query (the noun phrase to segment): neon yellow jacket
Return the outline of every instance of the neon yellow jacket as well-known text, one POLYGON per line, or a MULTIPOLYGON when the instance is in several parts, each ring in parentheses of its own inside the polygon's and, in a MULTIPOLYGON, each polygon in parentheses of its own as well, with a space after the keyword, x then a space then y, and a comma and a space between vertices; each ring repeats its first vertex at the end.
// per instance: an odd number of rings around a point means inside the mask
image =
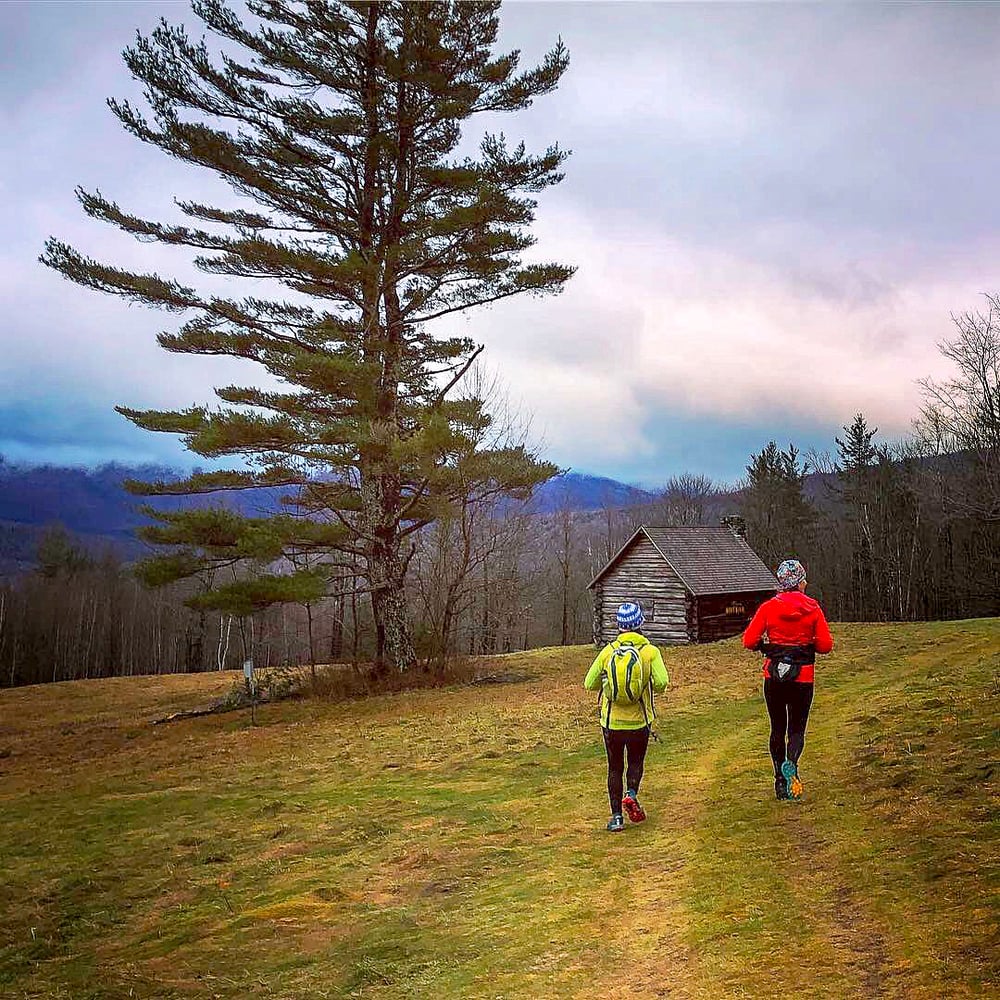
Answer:
POLYGON ((601 691, 600 716, 602 727, 614 730, 625 730, 640 729, 651 724, 655 716, 653 692, 662 692, 668 686, 669 678, 659 649, 638 632, 625 632, 620 634, 616 642, 630 644, 636 647, 642 660, 648 665, 650 674, 650 685, 643 694, 640 702, 630 703, 612 702, 606 690, 607 670, 614 644, 607 644, 597 656, 584 679, 584 688, 589 691, 601 691))

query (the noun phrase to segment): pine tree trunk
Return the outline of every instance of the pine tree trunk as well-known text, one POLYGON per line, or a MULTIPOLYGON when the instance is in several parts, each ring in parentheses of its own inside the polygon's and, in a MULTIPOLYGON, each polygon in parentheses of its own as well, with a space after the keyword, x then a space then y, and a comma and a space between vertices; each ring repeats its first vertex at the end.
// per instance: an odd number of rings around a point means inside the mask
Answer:
POLYGON ((368 556, 369 578, 372 589, 372 606, 376 635, 376 666, 378 670, 393 669, 404 672, 414 667, 417 660, 413 644, 404 586, 405 567, 399 552, 399 540, 395 531, 384 530, 378 533, 368 556))
MULTIPOLYGON (((361 476, 361 520, 366 538, 366 557, 376 638, 376 666, 380 671, 390 667, 403 672, 417 664, 403 587, 406 567, 400 556, 400 483, 391 454, 391 441, 397 432, 397 412, 404 327, 395 290, 394 261, 380 260, 379 241, 375 240, 377 188, 379 181, 381 123, 376 69, 380 55, 378 29, 381 7, 373 3, 367 9, 366 72, 361 84, 361 101, 365 116, 366 138, 361 188, 359 230, 360 255, 364 263, 362 322, 366 333, 362 356, 366 363, 377 363, 381 369, 371 415, 371 440, 361 448, 359 469, 361 476)), ((402 204, 397 193, 392 220, 388 220, 384 241, 388 246, 397 235, 402 204)))
POLYGON ((373 614, 375 620, 377 649, 376 664, 379 669, 393 668, 402 673, 416 666, 417 660, 413 644, 405 597, 402 587, 386 587, 375 589, 372 595, 373 614))
POLYGON ((403 672, 413 668, 417 661, 413 644, 404 586, 406 565, 400 554, 400 540, 395 510, 399 490, 389 476, 373 474, 362 485, 360 492, 363 519, 369 535, 367 558, 368 574, 376 636, 376 666, 378 670, 393 669, 403 672))

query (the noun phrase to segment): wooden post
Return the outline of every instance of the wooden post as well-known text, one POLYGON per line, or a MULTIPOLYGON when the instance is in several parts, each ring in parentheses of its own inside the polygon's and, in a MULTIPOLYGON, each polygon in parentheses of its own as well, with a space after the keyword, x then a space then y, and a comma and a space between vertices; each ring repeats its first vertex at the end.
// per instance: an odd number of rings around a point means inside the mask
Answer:
POLYGON ((251 722, 252 726, 256 725, 255 717, 256 697, 256 681, 254 671, 254 665, 251 657, 244 661, 243 667, 245 680, 251 697, 251 722))

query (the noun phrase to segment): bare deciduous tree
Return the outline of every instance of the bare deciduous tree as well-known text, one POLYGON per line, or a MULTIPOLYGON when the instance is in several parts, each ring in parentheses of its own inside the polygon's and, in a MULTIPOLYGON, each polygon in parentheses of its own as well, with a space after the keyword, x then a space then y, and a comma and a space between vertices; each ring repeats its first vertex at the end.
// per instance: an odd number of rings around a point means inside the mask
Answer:
POLYGON ((944 381, 922 379, 924 403, 916 428, 919 438, 933 451, 950 457, 947 465, 954 487, 950 492, 950 502, 963 513, 988 522, 1000 521, 1000 295, 986 295, 987 309, 967 312, 951 317, 959 335, 952 340, 941 343, 938 349, 957 367, 955 377, 944 381))

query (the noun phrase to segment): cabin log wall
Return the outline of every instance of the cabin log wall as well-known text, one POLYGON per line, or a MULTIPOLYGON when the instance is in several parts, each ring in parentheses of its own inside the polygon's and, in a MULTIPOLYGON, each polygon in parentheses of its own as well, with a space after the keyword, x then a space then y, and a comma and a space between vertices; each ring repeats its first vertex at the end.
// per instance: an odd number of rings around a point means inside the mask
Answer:
POLYGON ((688 591, 685 595, 688 632, 690 642, 697 643, 700 641, 700 634, 698 614, 698 599, 688 591))
POLYGON ((697 604, 698 637, 696 641, 705 642, 715 641, 740 634, 745 630, 755 612, 763 602, 773 596, 773 592, 762 592, 758 591, 704 596, 697 597, 697 604))
POLYGON ((690 643, 689 625, 691 614, 689 609, 690 599, 682 582, 649 539, 640 536, 632 547, 608 570, 594 589, 594 614, 595 644, 605 644, 618 635, 616 615, 618 605, 628 600, 638 601, 646 612, 652 608, 642 632, 653 643, 667 645, 690 643))

